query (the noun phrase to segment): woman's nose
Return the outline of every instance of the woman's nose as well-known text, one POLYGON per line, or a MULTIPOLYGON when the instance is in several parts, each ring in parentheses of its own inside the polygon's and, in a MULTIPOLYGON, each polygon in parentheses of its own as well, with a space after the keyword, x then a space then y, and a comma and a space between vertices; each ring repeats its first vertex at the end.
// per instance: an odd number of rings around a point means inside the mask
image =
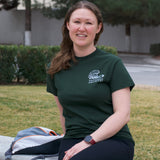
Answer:
POLYGON ((84 24, 80 24, 79 29, 80 30, 85 30, 85 25, 84 24))

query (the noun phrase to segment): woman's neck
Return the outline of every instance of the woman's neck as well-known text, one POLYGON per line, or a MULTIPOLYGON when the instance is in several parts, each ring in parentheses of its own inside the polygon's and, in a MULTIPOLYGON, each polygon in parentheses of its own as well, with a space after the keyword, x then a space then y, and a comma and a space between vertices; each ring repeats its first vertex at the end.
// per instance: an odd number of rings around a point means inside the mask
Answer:
POLYGON ((84 48, 86 47, 79 47, 75 46, 77 47, 74 46, 74 48, 75 56, 79 57, 83 57, 88 55, 92 53, 96 50, 96 47, 94 46, 84 48))

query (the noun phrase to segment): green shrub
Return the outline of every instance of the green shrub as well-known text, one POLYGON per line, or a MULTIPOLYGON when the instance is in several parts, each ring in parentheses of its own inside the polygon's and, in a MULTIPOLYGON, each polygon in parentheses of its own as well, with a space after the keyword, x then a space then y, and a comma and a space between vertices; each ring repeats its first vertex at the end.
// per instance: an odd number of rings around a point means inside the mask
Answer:
POLYGON ((20 46, 19 49, 19 51, 17 55, 17 61, 19 68, 19 77, 22 78, 22 77, 29 83, 42 83, 46 82, 46 68, 47 64, 51 61, 52 57, 60 50, 60 47, 56 46, 20 46))
POLYGON ((160 56, 160 43, 158 44, 151 44, 150 47, 150 54, 154 56, 160 56))
POLYGON ((17 61, 19 69, 19 75, 23 77, 24 79, 28 81, 28 83, 40 83, 45 81, 46 74, 45 65, 45 57, 43 53, 36 47, 28 47, 20 46, 19 51, 17 55, 17 61))
POLYGON ((45 58, 46 64, 50 63, 51 59, 55 56, 56 53, 60 51, 60 46, 42 46, 38 47, 43 54, 45 55, 45 58))
MULTIPOLYGON (((60 51, 60 46, 15 46, 17 45, 7 46, 4 45, 0 46, 0 83, 10 83, 15 79, 18 83, 21 79, 22 81, 30 84, 37 83, 42 83, 46 82, 46 69, 51 60, 54 56, 56 53, 60 51)), ((104 46, 99 46, 97 47, 107 52, 109 52, 113 54, 117 55, 117 51, 116 48, 112 47, 104 46)))
POLYGON ((114 47, 102 45, 100 45, 96 47, 106 52, 113 53, 111 54, 118 55, 117 49, 114 47))
POLYGON ((0 46, 0 83, 2 84, 11 83, 15 75, 15 62, 14 64, 16 53, 17 47, 15 46, 0 46))
POLYGON ((60 50, 60 46, 28 46, 4 45, 0 45, 0 83, 9 83, 13 82, 13 79, 16 79, 18 83, 21 79, 23 82, 32 83, 44 83, 46 80, 46 68, 47 64, 51 61, 52 57, 60 50))

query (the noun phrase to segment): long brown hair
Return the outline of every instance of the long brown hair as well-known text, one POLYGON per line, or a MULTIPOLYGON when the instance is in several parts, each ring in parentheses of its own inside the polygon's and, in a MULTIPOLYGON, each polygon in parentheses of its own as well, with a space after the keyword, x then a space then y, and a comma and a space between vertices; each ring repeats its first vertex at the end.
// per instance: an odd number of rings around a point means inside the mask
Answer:
POLYGON ((71 60, 74 62, 76 62, 75 56, 73 48, 73 44, 72 40, 71 40, 69 35, 69 31, 66 26, 67 22, 69 22, 71 15, 76 9, 84 8, 88 9, 94 13, 97 19, 98 23, 98 26, 101 22, 102 26, 100 32, 96 34, 94 41, 95 46, 96 45, 101 33, 103 32, 103 21, 102 16, 100 11, 96 5, 90 2, 86 1, 79 1, 69 9, 65 17, 64 23, 62 27, 62 31, 63 39, 61 44, 60 47, 61 48, 59 53, 54 57, 51 63, 50 67, 48 71, 48 75, 49 74, 52 76, 56 73, 64 69, 65 70, 70 68, 71 64, 70 65, 71 60))

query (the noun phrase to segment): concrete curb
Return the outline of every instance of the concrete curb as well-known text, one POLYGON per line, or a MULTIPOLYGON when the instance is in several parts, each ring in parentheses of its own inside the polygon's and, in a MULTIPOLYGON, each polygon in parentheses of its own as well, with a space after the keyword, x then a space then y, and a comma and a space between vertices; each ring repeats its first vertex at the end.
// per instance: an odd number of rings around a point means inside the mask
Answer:
MULTIPOLYGON (((11 144, 14 139, 13 137, 4 136, 0 136, 0 160, 5 160, 5 155, 4 155, 5 153, 9 148, 11 144)), ((29 160, 33 158, 34 157, 36 156, 34 155, 14 155, 13 157, 12 155, 12 160, 29 160)), ((58 157, 53 157, 51 158, 45 158, 45 160, 58 160, 58 157)))

